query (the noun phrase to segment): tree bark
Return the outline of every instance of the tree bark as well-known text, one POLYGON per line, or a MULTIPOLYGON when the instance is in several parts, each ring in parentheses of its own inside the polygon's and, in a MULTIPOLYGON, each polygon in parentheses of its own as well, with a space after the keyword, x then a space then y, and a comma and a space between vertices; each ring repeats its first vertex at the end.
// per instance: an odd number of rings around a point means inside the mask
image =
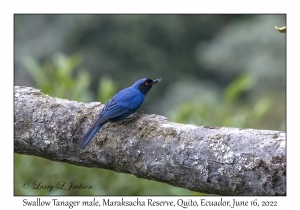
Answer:
POLYGON ((79 141, 92 124, 96 116, 104 105, 98 102, 84 103, 51 97, 34 88, 15 86, 14 97, 14 149, 15 153, 39 156, 50 160, 65 162, 81 166, 103 168, 119 172, 132 174, 138 177, 162 182, 199 192, 223 195, 286 195, 286 156, 285 147, 286 133, 278 131, 200 126, 169 122, 165 117, 157 115, 142 115, 136 118, 126 119, 116 123, 108 123, 102 127, 91 142, 84 150, 77 145, 79 141))

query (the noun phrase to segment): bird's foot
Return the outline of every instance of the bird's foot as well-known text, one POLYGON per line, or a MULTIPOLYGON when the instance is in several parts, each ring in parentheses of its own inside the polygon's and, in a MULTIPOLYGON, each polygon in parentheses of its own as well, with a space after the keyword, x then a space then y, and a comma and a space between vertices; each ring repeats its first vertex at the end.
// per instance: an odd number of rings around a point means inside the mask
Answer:
POLYGON ((141 109, 137 111, 124 119, 126 122, 130 122, 135 120, 142 116, 143 112, 143 110, 141 109))

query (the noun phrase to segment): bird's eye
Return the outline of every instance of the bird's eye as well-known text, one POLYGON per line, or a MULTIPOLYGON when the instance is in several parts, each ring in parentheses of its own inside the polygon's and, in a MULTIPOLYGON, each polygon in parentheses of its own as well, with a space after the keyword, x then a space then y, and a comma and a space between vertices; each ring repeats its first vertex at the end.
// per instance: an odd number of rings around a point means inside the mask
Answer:
POLYGON ((145 86, 149 86, 149 82, 145 82, 145 86))

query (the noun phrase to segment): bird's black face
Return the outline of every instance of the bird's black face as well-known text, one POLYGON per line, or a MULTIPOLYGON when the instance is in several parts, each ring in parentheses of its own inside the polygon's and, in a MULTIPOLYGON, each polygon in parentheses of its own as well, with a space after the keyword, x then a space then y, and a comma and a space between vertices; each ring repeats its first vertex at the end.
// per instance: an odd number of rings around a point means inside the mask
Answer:
POLYGON ((147 94, 154 84, 155 84, 161 81, 161 79, 151 80, 153 79, 146 79, 146 80, 140 83, 138 87, 139 91, 143 94, 147 94))

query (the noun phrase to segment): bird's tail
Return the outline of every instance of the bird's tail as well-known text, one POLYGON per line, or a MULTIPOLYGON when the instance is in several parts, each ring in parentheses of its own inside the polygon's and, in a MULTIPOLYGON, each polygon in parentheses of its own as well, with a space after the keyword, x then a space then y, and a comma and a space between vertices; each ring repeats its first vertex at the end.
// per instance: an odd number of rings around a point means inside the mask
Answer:
POLYGON ((79 144, 81 148, 83 148, 91 141, 94 136, 99 130, 103 125, 105 123, 103 123, 99 125, 96 124, 92 126, 89 130, 83 137, 80 141, 79 144))

